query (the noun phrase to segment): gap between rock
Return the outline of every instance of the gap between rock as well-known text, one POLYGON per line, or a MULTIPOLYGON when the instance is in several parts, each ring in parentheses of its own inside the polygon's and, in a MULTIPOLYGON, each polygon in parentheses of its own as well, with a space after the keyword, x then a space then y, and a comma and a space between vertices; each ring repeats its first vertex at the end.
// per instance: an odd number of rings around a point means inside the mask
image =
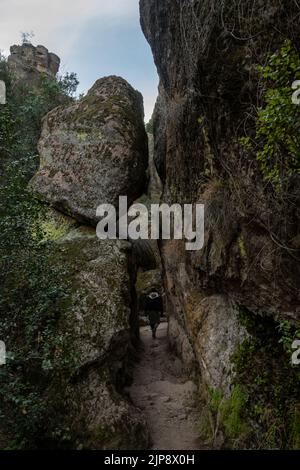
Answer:
POLYGON ((129 390, 132 401, 142 411, 147 422, 152 442, 152 450, 194 450, 203 448, 197 431, 198 413, 195 404, 196 385, 184 375, 181 361, 170 351, 167 332, 168 324, 162 322, 157 331, 157 340, 152 339, 150 327, 141 327, 141 338, 142 344, 140 352, 140 359, 135 368, 133 384, 129 390))

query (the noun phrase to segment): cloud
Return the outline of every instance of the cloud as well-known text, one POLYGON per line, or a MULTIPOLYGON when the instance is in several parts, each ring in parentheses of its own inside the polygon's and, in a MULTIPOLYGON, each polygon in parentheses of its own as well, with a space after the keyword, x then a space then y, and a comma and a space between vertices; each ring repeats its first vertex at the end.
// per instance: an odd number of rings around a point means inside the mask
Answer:
POLYGON ((21 42, 21 32, 34 32, 33 45, 42 44, 61 58, 61 73, 68 71, 76 71, 80 81, 79 92, 86 92, 100 76, 115 74, 123 76, 136 88, 144 94, 146 121, 150 118, 157 93, 157 77, 150 50, 140 29, 139 22, 139 0, 0 0, 0 50, 7 55, 12 44, 17 44, 21 42))
POLYGON ((138 9, 138 0, 50 0, 6 0, 0 0, 0 49, 8 51, 11 44, 20 42, 20 32, 34 31, 35 35, 35 43, 46 44, 58 53, 67 53, 80 35, 80 31, 90 19, 98 17, 102 24, 106 24, 109 22, 124 22, 136 17, 138 9), (69 34, 64 36, 64 30, 69 34))

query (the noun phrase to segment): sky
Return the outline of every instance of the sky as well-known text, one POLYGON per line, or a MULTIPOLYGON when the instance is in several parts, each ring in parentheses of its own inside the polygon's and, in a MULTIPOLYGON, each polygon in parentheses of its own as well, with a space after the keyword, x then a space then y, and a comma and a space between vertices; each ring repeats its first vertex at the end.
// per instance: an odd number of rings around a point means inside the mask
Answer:
POLYGON ((9 52, 9 47, 14 44, 21 44, 21 32, 33 32, 34 36, 31 41, 35 45, 42 44, 61 58, 61 66, 60 73, 71 72, 76 72, 80 82, 78 93, 86 92, 98 78, 112 74, 124 77, 132 86, 140 91, 144 95, 145 117, 146 122, 150 119, 154 106, 157 94, 158 79, 150 48, 141 30, 139 20, 139 0, 0 0, 0 49, 6 56, 9 52))

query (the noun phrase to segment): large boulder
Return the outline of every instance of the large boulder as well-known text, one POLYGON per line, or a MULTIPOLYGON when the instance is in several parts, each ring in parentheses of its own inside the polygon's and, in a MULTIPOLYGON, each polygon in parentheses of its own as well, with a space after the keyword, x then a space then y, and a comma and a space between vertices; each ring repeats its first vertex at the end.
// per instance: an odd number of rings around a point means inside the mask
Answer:
POLYGON ((55 207, 82 222, 97 223, 96 210, 100 204, 107 203, 117 205, 119 196, 128 196, 128 202, 131 203, 142 194, 145 185, 148 154, 147 137, 144 126, 143 102, 141 94, 136 91, 122 78, 111 76, 97 81, 84 98, 70 105, 56 108, 46 116, 39 145, 40 161, 40 168, 31 183, 35 191, 45 200, 55 207))
MULTIPOLYGON (((73 448, 94 449, 145 449, 148 444, 148 435, 145 422, 141 414, 126 398, 123 392, 124 387, 130 382, 130 360, 138 334, 138 323, 134 290, 135 274, 131 260, 131 248, 129 243, 116 241, 98 241, 94 228, 86 227, 75 228, 67 217, 64 224, 65 234, 57 240, 55 229, 48 232, 50 239, 55 234, 55 249, 53 255, 53 265, 65 268, 66 283, 70 291, 66 301, 62 303, 56 329, 57 336, 60 340, 60 346, 56 351, 48 386, 45 395, 49 408, 53 410, 53 422, 48 424, 48 439, 55 439, 55 429, 68 429, 73 448)), ((54 215, 49 216, 49 225, 53 228, 61 224, 61 218, 54 215)), ((59 445, 61 440, 58 435, 59 445)))

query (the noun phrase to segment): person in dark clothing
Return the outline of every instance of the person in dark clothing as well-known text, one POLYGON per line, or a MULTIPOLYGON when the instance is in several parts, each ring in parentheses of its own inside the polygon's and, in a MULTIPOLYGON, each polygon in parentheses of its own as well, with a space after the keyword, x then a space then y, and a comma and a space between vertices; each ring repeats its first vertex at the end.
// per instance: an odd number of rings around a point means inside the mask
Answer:
POLYGON ((154 340, 156 337, 156 332, 158 327, 160 323, 160 312, 154 311, 150 311, 149 314, 149 319, 150 325, 152 332, 152 336, 154 340))
POLYGON ((148 314, 149 321, 152 332, 152 336, 154 340, 156 337, 156 332, 158 327, 160 323, 161 314, 162 310, 162 302, 161 298, 157 292, 151 292, 147 297, 146 307, 148 314))

